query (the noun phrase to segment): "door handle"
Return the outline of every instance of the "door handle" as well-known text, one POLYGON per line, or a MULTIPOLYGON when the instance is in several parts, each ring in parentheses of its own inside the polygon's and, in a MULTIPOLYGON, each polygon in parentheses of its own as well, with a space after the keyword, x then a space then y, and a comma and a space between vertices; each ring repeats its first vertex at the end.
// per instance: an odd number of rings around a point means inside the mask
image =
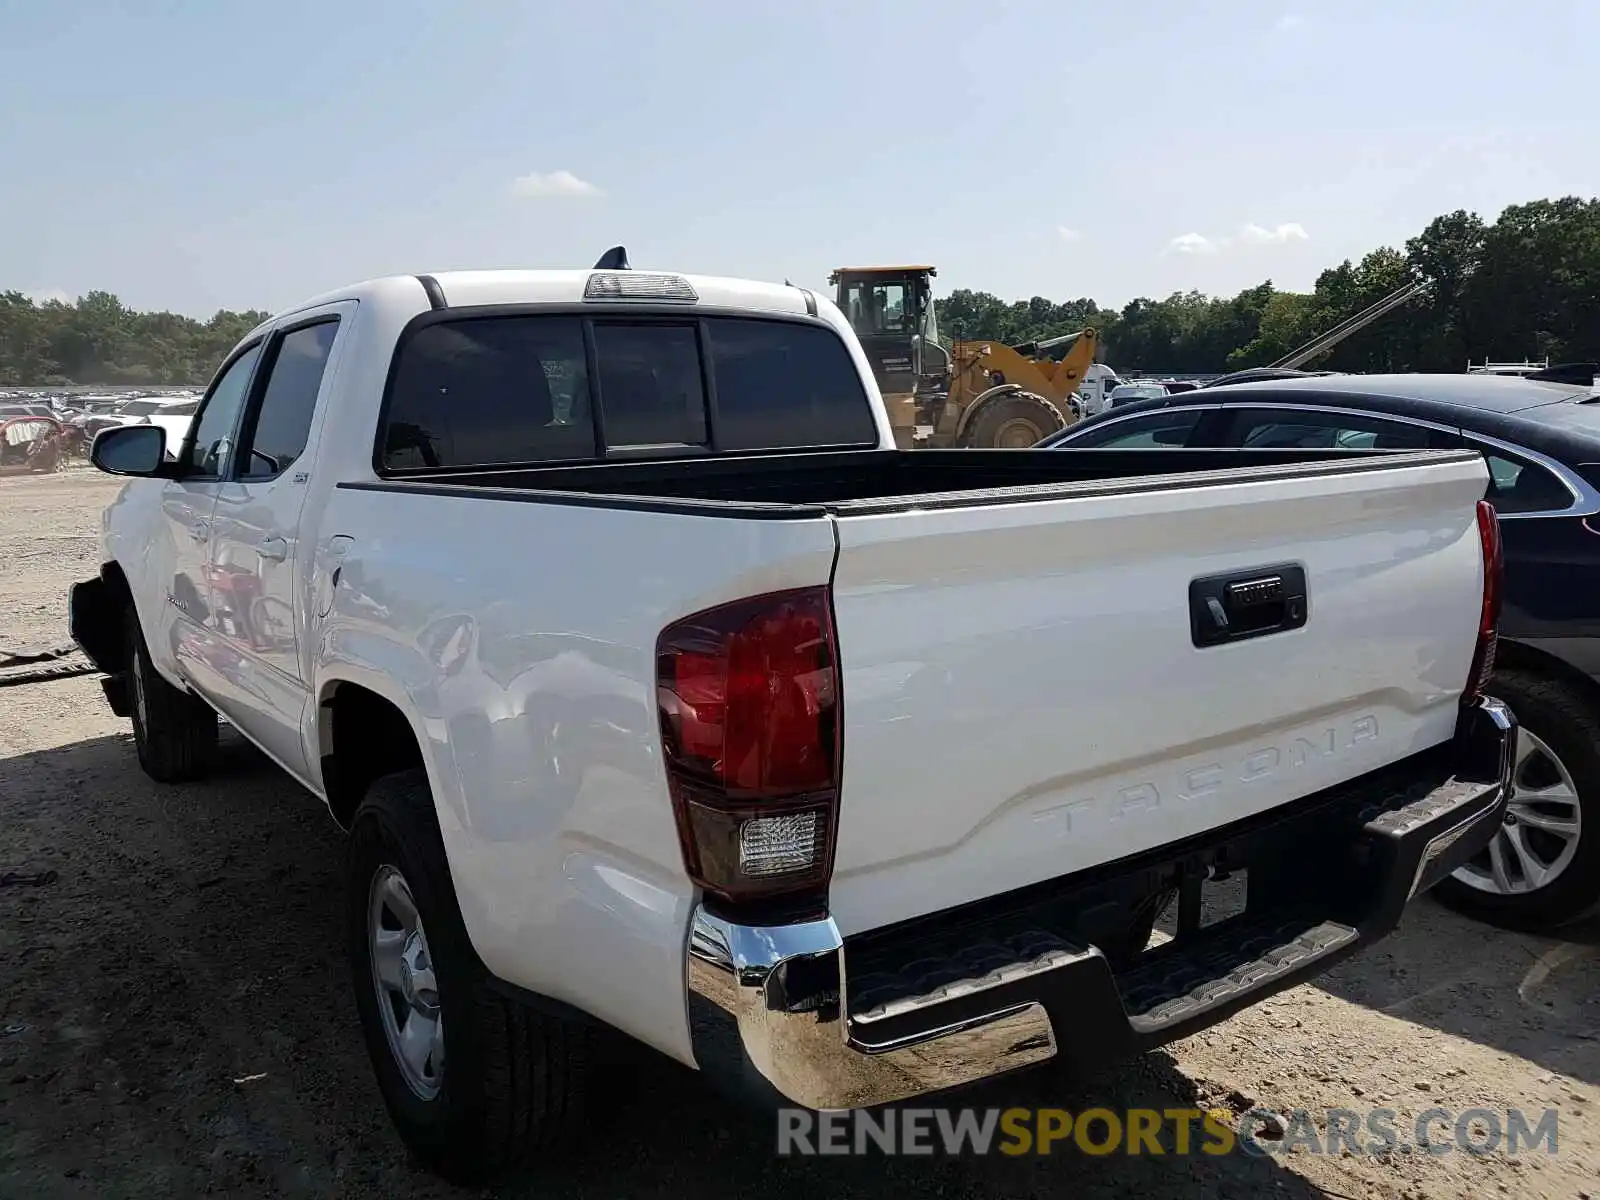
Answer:
POLYGON ((285 538, 275 535, 265 537, 258 543, 257 548, 259 555, 264 559, 276 562, 284 561, 288 554, 288 544, 285 538))

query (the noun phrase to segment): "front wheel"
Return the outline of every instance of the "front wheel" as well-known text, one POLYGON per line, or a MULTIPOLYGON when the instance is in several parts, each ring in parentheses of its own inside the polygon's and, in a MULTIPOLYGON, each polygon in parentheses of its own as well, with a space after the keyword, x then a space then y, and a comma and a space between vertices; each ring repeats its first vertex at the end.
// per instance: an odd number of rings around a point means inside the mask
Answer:
POLYGON ((456 900, 425 774, 415 769, 385 777, 373 784, 353 820, 347 860, 347 949, 365 1041, 383 1100, 405 1144, 433 1170, 456 1183, 479 1184, 526 1164, 553 1143, 576 1134, 581 1117, 588 1030, 535 1011, 497 992, 473 951, 456 900))
POLYGON ((169 783, 196 780, 208 775, 214 763, 218 744, 218 723, 216 713, 200 698, 169 683, 154 669, 136 610, 131 603, 126 607, 124 640, 128 650, 128 677, 136 751, 142 769, 154 780, 169 783))
POLYGON ((1463 914, 1507 927, 1529 930, 1553 929, 1584 917, 1600 905, 1600 716, 1584 692, 1561 680, 1520 671, 1506 671, 1497 675, 1489 691, 1509 704, 1521 724, 1512 791, 1504 824, 1485 850, 1434 889, 1440 900, 1463 914))
POLYGON ((1066 426, 1058 410, 1038 396, 1019 391, 1001 395, 983 402, 970 427, 965 443, 971 448, 1027 448, 1035 445, 1047 435, 1066 426))

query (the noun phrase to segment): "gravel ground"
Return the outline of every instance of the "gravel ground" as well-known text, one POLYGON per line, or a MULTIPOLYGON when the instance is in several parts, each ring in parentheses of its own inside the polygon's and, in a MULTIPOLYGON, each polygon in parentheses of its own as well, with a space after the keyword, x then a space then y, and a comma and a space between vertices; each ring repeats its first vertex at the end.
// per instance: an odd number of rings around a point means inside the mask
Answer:
MULTIPOLYGON (((361 1047, 339 942, 340 840, 324 811, 241 741, 226 736, 225 770, 209 784, 160 789, 137 771, 126 723, 109 714, 92 676, 0 689, 0 872, 57 871, 53 884, 0 886, 0 1197, 240 1195, 431 1197, 461 1195, 412 1166, 389 1129, 361 1047)), ((1579 927, 1564 941, 1508 935, 1466 922, 1423 899, 1392 938, 1321 978, 1101 1079, 1068 1084, 1045 1069, 972 1094, 973 1105, 1225 1107, 1396 1109, 1401 1136, 1424 1109, 1559 1110, 1558 1153, 1210 1156, 972 1158, 813 1160, 777 1159, 774 1123, 715 1098, 692 1073, 642 1052, 617 1055, 587 1142, 502 1196, 846 1197, 895 1195, 974 1196, 1581 1197, 1600 1193, 1600 927, 1579 927)), ((0 645, 61 639, 66 586, 96 569, 98 516, 116 485, 89 472, 0 480, 0 645)))

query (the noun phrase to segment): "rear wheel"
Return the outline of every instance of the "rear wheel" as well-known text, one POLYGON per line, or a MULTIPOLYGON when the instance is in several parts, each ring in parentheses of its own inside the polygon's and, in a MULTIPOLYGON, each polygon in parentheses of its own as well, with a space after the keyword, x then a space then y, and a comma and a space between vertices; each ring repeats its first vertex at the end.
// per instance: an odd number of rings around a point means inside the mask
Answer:
POLYGON ((153 667, 135 608, 130 603, 125 611, 125 643, 128 648, 128 679, 136 750, 141 767, 153 779, 167 783, 195 780, 207 775, 214 765, 218 741, 218 716, 202 699, 169 683, 153 667))
POLYGON ((1066 427, 1059 413, 1043 399, 1026 392, 1012 392, 984 403, 968 430, 965 444, 974 448, 1024 448, 1032 446, 1049 434, 1066 427))
POLYGON ((435 1171, 456 1183, 480 1183, 518 1167, 557 1142, 576 1135, 581 1117, 589 1031, 530 1009, 499 993, 474 953, 457 904, 425 774, 413 769, 374 782, 353 820, 347 862, 347 948, 363 1031, 381 1094, 404 1143, 435 1171))
POLYGON ((1485 851, 1435 888, 1440 900, 1464 914, 1508 927, 1532 930, 1553 928, 1582 918, 1600 905, 1600 717, 1582 691, 1560 680, 1519 671, 1506 671, 1497 676, 1489 691, 1509 703, 1521 725, 1512 792, 1504 824, 1485 851))

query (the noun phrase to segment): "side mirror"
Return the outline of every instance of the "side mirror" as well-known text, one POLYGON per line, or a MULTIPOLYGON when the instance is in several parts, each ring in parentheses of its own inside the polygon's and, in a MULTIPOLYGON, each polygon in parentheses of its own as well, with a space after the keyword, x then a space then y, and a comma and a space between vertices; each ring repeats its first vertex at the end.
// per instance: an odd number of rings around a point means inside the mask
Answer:
POLYGON ((99 469, 113 475, 152 477, 171 474, 170 460, 165 453, 165 430, 155 425, 112 426, 96 435, 90 451, 90 461, 99 469))

